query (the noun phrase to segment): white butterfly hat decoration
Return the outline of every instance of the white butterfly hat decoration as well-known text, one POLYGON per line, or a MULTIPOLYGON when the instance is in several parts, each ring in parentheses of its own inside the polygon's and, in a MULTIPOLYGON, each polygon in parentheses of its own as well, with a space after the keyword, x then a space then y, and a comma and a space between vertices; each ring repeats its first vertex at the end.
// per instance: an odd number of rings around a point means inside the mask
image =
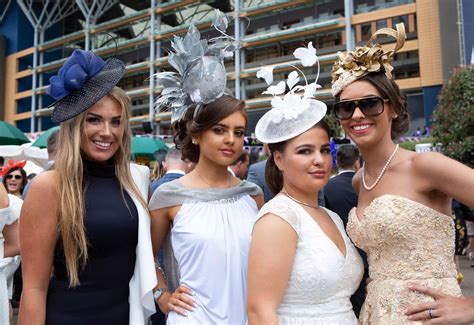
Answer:
POLYGON ((274 67, 264 66, 257 72, 256 76, 265 80, 269 87, 262 94, 269 94, 273 96, 271 103, 272 108, 260 118, 256 126, 255 133, 258 140, 264 143, 276 143, 288 140, 306 131, 324 118, 327 110, 326 104, 313 98, 317 89, 322 87, 317 82, 320 70, 319 61, 316 54, 316 50, 310 41, 307 48, 302 47, 295 50, 293 54, 296 59, 300 60, 302 66, 310 67, 317 63, 317 75, 313 83, 309 83, 303 72, 294 65, 295 70, 290 73, 286 81, 281 81, 273 86, 273 71, 274 67), (299 85, 300 79, 300 74, 303 78, 306 85, 299 85), (290 90, 285 94, 287 87, 290 90))

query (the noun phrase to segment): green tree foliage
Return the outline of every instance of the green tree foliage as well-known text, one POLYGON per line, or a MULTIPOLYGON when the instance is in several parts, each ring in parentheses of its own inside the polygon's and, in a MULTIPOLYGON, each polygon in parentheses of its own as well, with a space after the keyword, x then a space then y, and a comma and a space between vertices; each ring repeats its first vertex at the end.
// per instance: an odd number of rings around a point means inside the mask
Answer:
POLYGON ((338 121, 333 113, 332 109, 328 107, 328 112, 326 115, 326 122, 327 122, 330 129, 333 137, 341 137, 342 133, 342 129, 341 129, 339 121, 338 121))
POLYGON ((435 143, 438 142, 442 144, 442 150, 444 154, 469 166, 474 168, 474 68, 471 66, 457 70, 441 91, 439 103, 434 112, 433 117, 433 125, 432 134, 435 143))

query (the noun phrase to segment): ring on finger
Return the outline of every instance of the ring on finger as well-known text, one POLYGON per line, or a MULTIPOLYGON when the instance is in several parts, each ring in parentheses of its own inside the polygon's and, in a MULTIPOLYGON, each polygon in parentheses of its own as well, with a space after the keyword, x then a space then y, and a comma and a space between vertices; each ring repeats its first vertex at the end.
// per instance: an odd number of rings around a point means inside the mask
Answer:
POLYGON ((433 317, 432 312, 432 308, 429 308, 428 311, 428 316, 431 320, 433 317))

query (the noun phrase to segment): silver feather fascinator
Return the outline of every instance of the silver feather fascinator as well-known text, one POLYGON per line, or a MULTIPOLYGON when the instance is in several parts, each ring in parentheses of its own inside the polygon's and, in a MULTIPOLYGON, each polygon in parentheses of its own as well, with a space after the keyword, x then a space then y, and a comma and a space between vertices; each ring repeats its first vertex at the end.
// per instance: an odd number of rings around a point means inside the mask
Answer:
POLYGON ((192 23, 184 37, 175 36, 171 43, 172 48, 167 59, 169 63, 177 72, 161 72, 153 75, 158 84, 164 86, 161 94, 154 104, 157 111, 170 110, 172 114, 171 121, 175 122, 183 117, 189 107, 194 104, 198 105, 195 114, 199 111, 199 107, 214 101, 223 95, 226 87, 226 72, 223 59, 232 57, 239 44, 235 39, 225 33, 231 18, 220 11, 216 10, 216 16, 212 25, 221 35, 211 39, 201 39, 200 33, 192 23))

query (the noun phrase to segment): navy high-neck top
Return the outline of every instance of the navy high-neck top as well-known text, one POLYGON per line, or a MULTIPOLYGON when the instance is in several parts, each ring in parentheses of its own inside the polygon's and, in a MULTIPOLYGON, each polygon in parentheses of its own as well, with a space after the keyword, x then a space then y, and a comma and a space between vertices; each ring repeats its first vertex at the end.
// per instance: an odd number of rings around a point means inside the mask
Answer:
POLYGON ((69 288, 69 284, 62 246, 61 238, 59 237, 54 256, 54 266, 53 275, 50 281, 47 300, 46 324, 128 324, 129 318, 129 283, 134 271, 136 256, 136 249, 138 238, 138 212, 130 196, 125 192, 121 191, 119 182, 115 174, 115 165, 111 164, 101 165, 84 160, 85 175, 85 211, 84 222, 89 245, 88 250, 88 261, 84 267, 79 273, 80 285, 74 288, 69 288))

